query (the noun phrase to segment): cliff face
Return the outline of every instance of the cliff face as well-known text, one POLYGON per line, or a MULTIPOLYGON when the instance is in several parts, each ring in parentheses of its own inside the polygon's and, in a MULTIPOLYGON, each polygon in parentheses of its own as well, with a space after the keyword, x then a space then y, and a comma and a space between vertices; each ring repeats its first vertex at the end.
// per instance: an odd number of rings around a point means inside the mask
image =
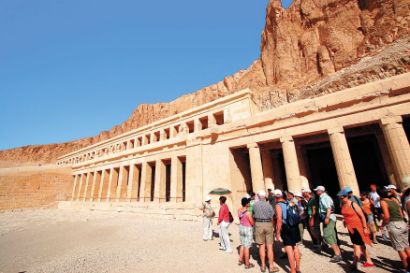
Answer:
POLYGON ((179 98, 172 102, 149 105, 140 105, 123 124, 114 127, 109 131, 102 132, 98 136, 67 143, 19 148, 0 152, 0 167, 21 162, 51 162, 61 155, 91 144, 117 135, 202 104, 230 94, 245 88, 251 88, 258 105, 262 110, 270 109, 279 105, 307 97, 317 96, 383 78, 410 71, 409 25, 410 19, 410 0, 295 0, 288 9, 283 9, 280 0, 270 0, 266 12, 266 22, 261 39, 261 56, 248 69, 240 71, 215 84, 179 98))

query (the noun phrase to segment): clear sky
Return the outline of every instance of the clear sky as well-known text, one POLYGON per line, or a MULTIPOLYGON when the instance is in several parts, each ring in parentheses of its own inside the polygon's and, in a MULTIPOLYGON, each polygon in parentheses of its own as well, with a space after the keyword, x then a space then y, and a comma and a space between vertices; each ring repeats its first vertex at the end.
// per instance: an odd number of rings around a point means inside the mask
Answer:
MULTIPOLYGON (((205 1, 181 0, 162 0, 152 1, 130 0, 0 0, 0 150, 32 144, 42 144, 63 142, 95 135, 125 121, 139 104, 171 101, 183 94, 192 92, 221 80, 226 76, 248 67, 260 54, 260 35, 264 26, 267 0, 209 0, 205 1)), ((284 0, 283 5, 288 7, 290 0, 284 0)))

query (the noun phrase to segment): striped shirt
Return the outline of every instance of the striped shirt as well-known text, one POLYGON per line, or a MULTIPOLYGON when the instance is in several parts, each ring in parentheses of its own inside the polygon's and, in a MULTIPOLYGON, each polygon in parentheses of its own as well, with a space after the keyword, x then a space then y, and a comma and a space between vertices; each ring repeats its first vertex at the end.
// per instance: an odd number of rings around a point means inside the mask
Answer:
POLYGON ((261 201, 263 200, 255 202, 253 209, 253 216, 256 222, 257 221, 261 221, 272 220, 274 215, 274 212, 272 207, 269 202, 263 201, 265 200, 261 201))

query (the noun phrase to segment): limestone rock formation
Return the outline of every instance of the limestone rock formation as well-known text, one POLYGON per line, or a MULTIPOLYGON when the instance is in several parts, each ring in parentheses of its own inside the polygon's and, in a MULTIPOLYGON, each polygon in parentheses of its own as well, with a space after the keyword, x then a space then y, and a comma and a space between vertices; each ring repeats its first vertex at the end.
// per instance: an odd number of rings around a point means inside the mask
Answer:
POLYGON ((280 0, 270 0, 266 12, 266 22, 261 39, 261 56, 248 69, 240 71, 231 76, 226 77, 220 82, 179 98, 171 102, 138 106, 127 121, 95 137, 62 144, 24 147, 0 152, 0 167, 20 162, 52 162, 60 155, 131 130, 163 118, 216 99, 248 87, 252 89, 257 104, 263 110, 270 109, 279 105, 307 97, 317 96, 383 78, 410 71, 409 25, 410 21, 410 0, 295 0, 287 10, 283 8, 280 0))

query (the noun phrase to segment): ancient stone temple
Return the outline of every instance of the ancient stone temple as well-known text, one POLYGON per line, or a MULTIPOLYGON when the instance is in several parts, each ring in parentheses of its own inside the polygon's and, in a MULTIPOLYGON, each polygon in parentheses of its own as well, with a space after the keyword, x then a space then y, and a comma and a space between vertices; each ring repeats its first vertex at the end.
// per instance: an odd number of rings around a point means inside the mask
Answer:
POLYGON ((315 98, 297 101, 268 111, 259 111, 254 102, 250 90, 244 90, 192 109, 60 157, 57 164, 72 166, 72 200, 64 205, 78 205, 96 207, 118 204, 124 205, 169 203, 169 207, 176 207, 180 204, 198 204, 213 188, 222 187, 232 189, 231 201, 236 207, 247 192, 270 188, 277 188, 298 191, 303 187, 325 186, 333 195, 343 186, 351 186, 357 194, 361 190, 367 190, 370 184, 386 185, 391 183, 400 186, 403 177, 410 175, 410 148, 408 139, 410 134, 410 75, 408 73, 315 98))

